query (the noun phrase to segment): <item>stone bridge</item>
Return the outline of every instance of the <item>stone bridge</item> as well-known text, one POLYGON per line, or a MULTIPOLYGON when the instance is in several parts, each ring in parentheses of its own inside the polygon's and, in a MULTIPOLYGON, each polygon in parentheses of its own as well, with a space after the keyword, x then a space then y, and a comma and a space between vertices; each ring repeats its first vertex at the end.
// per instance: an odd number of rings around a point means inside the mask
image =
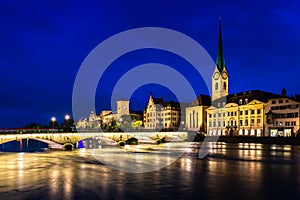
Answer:
POLYGON ((14 141, 14 140, 19 141, 25 139, 34 139, 49 144, 49 148, 57 148, 61 145, 66 143, 70 143, 74 144, 80 141, 80 140, 84 140, 88 138, 106 138, 112 140, 116 142, 121 141, 125 141, 131 138, 135 138, 141 141, 155 141, 156 139, 160 139, 165 138, 170 141, 182 141, 186 140, 188 136, 188 132, 86 132, 82 133, 37 133, 15 134, 0 134, 0 144, 3 144, 7 142, 14 141))

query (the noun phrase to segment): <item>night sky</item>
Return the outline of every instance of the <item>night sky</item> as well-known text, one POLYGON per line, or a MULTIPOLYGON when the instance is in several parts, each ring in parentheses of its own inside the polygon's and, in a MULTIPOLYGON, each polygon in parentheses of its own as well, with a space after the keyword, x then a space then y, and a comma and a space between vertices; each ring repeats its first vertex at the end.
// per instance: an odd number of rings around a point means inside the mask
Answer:
MULTIPOLYGON (((287 95, 300 94, 299 76, 300 72, 300 38, 300 4, 298 0, 236 1, 139 1, 69 1, 20 1, 2 0, 0 4, 1 43, 0 64, 1 69, 0 86, 0 127, 20 127, 32 122, 47 124, 51 117, 55 116, 61 123, 65 114, 72 114, 72 91, 77 72, 86 56, 101 42, 113 35, 126 30, 141 27, 162 27, 176 30, 189 36, 202 45, 215 61, 217 55, 218 35, 218 16, 222 15, 224 53, 226 67, 230 76, 229 85, 229 92, 233 93, 248 90, 259 89, 279 94, 282 88, 287 88, 287 95)), ((101 81, 104 83, 97 89, 96 100, 96 108, 97 114, 103 109, 109 109, 111 91, 117 79, 134 66, 150 62, 162 63, 182 70, 191 82, 199 82, 199 87, 195 89, 196 93, 208 94, 208 90, 204 87, 201 78, 192 75, 189 64, 184 60, 170 53, 158 50, 140 50, 122 56, 114 62, 101 81)), ((156 98, 161 96, 166 100, 174 99, 173 93, 164 87, 156 85, 147 85, 138 89, 131 98, 131 110, 142 110, 147 102, 151 90, 156 98)))

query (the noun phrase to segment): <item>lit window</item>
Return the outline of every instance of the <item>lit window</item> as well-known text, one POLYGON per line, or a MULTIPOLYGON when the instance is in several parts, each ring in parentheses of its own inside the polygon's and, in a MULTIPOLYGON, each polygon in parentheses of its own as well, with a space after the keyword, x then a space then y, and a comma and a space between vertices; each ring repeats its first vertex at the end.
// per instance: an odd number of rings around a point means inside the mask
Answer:
POLYGON ((261 124, 261 119, 259 117, 257 120, 257 125, 260 126, 261 125, 260 122, 261 124))

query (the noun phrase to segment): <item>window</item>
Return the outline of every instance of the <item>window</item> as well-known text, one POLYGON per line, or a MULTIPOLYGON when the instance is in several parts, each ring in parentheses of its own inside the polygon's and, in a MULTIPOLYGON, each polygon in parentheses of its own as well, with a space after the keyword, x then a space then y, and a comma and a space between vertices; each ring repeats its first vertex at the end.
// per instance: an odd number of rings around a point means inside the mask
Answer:
POLYGON ((212 114, 209 114, 209 118, 213 117, 212 116, 212 114))
POLYGON ((223 121, 223 127, 225 127, 225 121, 223 121))
POLYGON ((278 126, 278 121, 275 121, 274 124, 276 126, 278 126))
POLYGON ((198 117, 198 112, 196 112, 196 127, 198 127, 198 120, 199 122, 198 117))
POLYGON ((240 120, 240 126, 244 125, 243 124, 243 120, 240 120))
POLYGON ((209 127, 212 127, 212 123, 213 122, 209 121, 209 127))
POLYGON ((219 120, 218 123, 218 127, 221 127, 221 124, 219 120))
POLYGON ((245 119, 245 126, 248 126, 248 119, 245 119))
POLYGON ((292 121, 291 124, 292 126, 296 126, 296 121, 292 121))
POLYGON ((248 115, 248 110, 246 110, 245 113, 245 115, 248 115))
POLYGON ((261 124, 261 119, 259 117, 257 120, 257 125, 260 126, 261 124))
POLYGON ((218 117, 221 117, 221 113, 218 113, 218 117))
POLYGON ((254 110, 251 110, 251 114, 254 114, 254 110))
POLYGON ((223 112, 223 117, 225 117, 225 112, 223 112))
POLYGON ((252 118, 251 121, 251 125, 254 125, 254 118, 252 118))
POLYGON ((215 90, 218 90, 218 83, 216 83, 215 86, 215 90))
POLYGON ((246 105, 248 103, 248 99, 246 97, 245 102, 246 105))
POLYGON ((290 126, 290 122, 285 122, 285 126, 290 126))
POLYGON ((213 127, 216 127, 216 121, 213 122, 213 127))
POLYGON ((240 115, 243 115, 243 111, 240 111, 240 115))
POLYGON ((227 86, 225 81, 223 84, 223 90, 226 90, 227 86))
POLYGON ((239 101, 240 106, 243 102, 243 100, 241 98, 239 101))
POLYGON ((279 99, 279 103, 283 103, 283 102, 282 98, 280 101, 279 99))
POLYGON ((261 109, 257 109, 257 114, 260 114, 261 113, 261 109))
POLYGON ((228 116, 230 116, 230 112, 228 112, 228 116))
POLYGON ((190 116, 189 120, 190 122, 189 123, 191 129, 192 127, 192 114, 190 112, 190 116))
POLYGON ((213 115, 214 119, 216 116, 215 112, 213 115))
POLYGON ((272 104, 276 104, 276 100, 272 100, 272 104))

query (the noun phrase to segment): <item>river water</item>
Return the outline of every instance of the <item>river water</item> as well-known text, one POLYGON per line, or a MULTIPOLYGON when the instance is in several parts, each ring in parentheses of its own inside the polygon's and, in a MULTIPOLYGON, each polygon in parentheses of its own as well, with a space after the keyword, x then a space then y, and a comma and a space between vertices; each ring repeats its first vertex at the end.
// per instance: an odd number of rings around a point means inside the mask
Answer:
POLYGON ((0 199, 22 199, 26 200, 43 199, 160 199, 227 199, 231 198, 236 199, 281 199, 300 199, 300 147, 287 145, 235 144, 218 143, 214 145, 212 151, 204 158, 198 158, 200 143, 185 143, 188 147, 184 149, 184 154, 178 159, 172 155, 149 149, 134 152, 118 148, 100 148, 97 153, 98 157, 90 149, 79 149, 72 151, 50 151, 31 153, 0 153, 0 199), (157 170, 141 173, 133 173, 126 170, 118 169, 112 165, 113 161, 119 166, 131 166, 143 168, 145 164, 131 165, 132 161, 137 161, 142 158, 153 166, 157 166, 157 170), (101 161, 105 157, 109 158, 110 163, 101 161), (164 162, 165 166, 160 165, 164 162), (122 157, 127 159, 120 159, 122 157))

